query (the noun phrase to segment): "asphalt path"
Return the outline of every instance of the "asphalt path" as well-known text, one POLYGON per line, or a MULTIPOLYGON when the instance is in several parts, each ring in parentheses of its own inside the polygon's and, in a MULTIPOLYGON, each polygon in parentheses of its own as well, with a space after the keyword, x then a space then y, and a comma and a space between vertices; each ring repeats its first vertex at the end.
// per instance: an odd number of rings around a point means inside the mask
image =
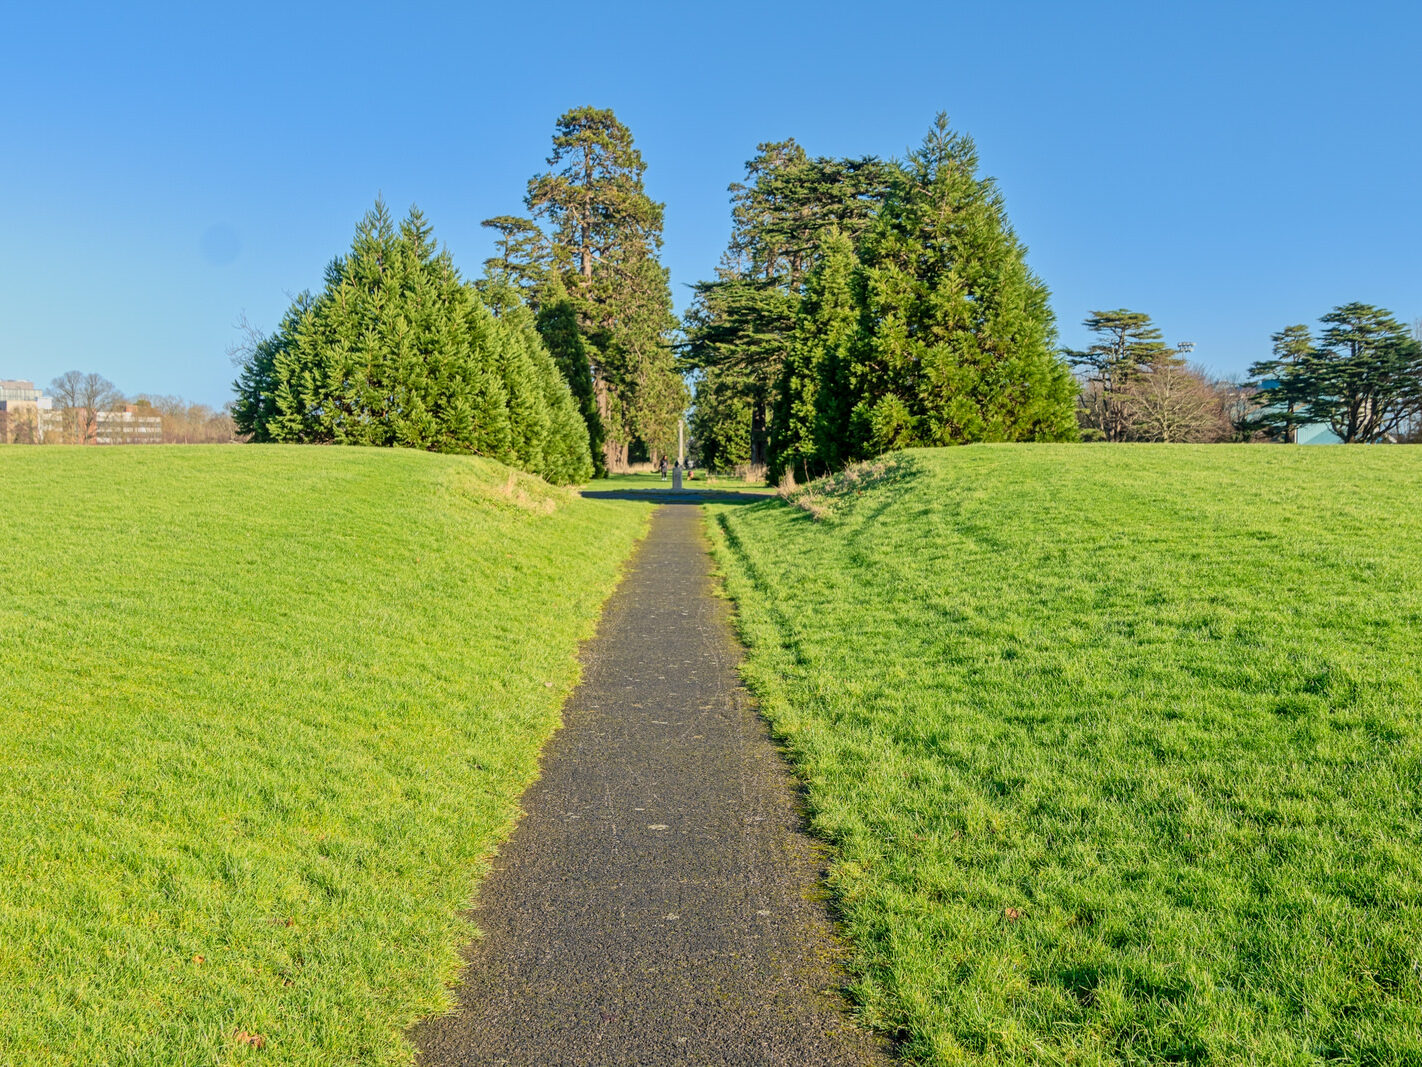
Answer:
POLYGON ((805 835, 792 779, 736 675, 741 649, 732 634, 726 602, 714 594, 699 506, 672 502, 654 512, 650 531, 584 652, 584 679, 565 707, 565 725, 544 750, 541 777, 523 797, 524 815, 482 886, 473 916, 484 936, 471 947, 456 1014, 424 1022, 413 1032, 422 1065, 881 1065, 889 1062, 880 1043, 850 1023, 840 991, 845 980, 837 944, 818 885, 822 867, 815 844, 805 835))

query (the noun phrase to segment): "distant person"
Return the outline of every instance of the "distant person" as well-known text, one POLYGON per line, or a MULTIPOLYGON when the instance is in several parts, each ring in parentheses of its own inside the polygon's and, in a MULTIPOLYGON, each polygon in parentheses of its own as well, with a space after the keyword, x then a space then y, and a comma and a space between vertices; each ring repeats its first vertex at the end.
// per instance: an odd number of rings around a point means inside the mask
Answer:
POLYGON ((661 480, 666 480, 668 473, 668 465, 666 457, 662 456, 660 463, 660 470, 661 480))
POLYGON ((686 461, 685 468, 688 480, 692 480, 694 477, 694 463, 689 457, 686 461))

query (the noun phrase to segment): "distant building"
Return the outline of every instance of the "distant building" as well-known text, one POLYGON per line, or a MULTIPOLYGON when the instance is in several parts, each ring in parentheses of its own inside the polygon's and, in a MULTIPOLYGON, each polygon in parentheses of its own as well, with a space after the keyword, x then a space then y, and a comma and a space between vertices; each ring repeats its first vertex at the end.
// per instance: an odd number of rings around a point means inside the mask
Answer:
POLYGON ((157 415, 140 415, 134 406, 126 405, 118 410, 97 412, 97 423, 95 443, 102 445, 113 444, 161 444, 163 440, 162 417, 157 415))
MULTIPOLYGON (((59 443, 76 440, 87 421, 77 410, 56 408, 51 397, 46 396, 29 380, 0 380, 0 443, 59 443)), ((88 430, 88 441, 101 445, 118 444, 157 444, 163 441, 162 418, 156 414, 140 414, 138 409, 130 404, 117 410, 95 412, 95 424, 88 430)))
POLYGON ((1302 445, 1329 444, 1343 444, 1342 438, 1326 423, 1311 423, 1297 427, 1296 434, 1296 443, 1302 445))
MULTIPOLYGON (((1342 444, 1342 438, 1326 423, 1308 423, 1296 427, 1290 442, 1302 445, 1342 444)), ((1265 379, 1258 384, 1262 394, 1278 388, 1280 384, 1277 379, 1265 379)))
POLYGON ((53 431, 57 426, 57 413, 53 408, 52 398, 46 396, 29 380, 0 380, 0 443, 42 443, 47 431, 53 431))

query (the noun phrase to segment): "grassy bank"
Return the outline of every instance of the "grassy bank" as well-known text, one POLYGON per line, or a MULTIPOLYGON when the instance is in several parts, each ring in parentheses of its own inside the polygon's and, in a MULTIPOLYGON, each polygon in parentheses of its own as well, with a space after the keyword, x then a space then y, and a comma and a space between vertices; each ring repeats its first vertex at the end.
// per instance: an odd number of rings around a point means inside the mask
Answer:
POLYGON ((831 881, 855 950, 856 988, 867 1019, 900 1039, 908 1060, 935 1064, 1308 1063, 1422 1064, 1422 448, 1006 446, 910 453, 856 481, 813 487, 796 508, 779 502, 712 510, 716 547, 751 650, 747 674, 806 781, 814 826, 836 846, 831 881))
POLYGON ((644 505, 583 500, 488 462, 403 451, 266 447, 85 449, 0 447, 0 739, 0 1062, 17 1064, 408 1063, 411 1052, 401 1033, 415 1019, 443 1008, 470 928, 460 917, 490 848, 506 830, 576 673, 575 655, 645 522, 644 505))

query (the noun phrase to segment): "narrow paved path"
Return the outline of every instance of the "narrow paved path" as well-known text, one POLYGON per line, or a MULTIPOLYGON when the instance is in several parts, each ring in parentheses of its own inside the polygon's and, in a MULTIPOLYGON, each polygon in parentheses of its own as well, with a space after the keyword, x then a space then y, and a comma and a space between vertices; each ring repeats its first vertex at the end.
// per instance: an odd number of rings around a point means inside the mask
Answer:
POLYGON ((471 948, 457 1014, 421 1024, 414 1032, 423 1065, 881 1064, 887 1062, 877 1043, 847 1022, 838 989, 844 980, 826 911, 815 889, 819 872, 814 846, 802 832, 792 782, 735 674, 740 649, 732 634, 725 602, 713 595, 699 507, 670 503, 654 513, 651 529, 585 653, 584 679, 567 704, 564 727, 545 749, 542 776, 523 798, 526 813, 481 889, 475 919, 486 935, 471 948))

